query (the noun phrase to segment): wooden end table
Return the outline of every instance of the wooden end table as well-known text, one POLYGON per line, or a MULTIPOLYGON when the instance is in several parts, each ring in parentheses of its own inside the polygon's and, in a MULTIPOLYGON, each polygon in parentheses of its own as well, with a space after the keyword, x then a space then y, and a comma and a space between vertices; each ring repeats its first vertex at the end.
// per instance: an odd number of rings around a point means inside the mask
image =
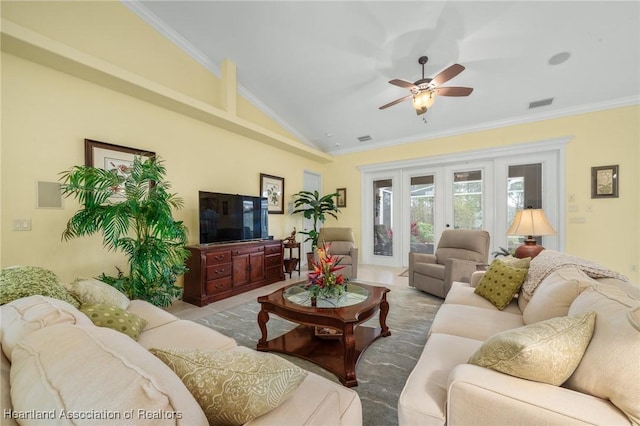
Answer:
POLYGON ((258 351, 274 351, 296 356, 315 363, 336 375, 345 386, 352 387, 357 386, 356 367, 360 357, 367 347, 378 338, 391 335, 386 323, 389 307, 386 297, 389 288, 351 282, 347 286, 347 293, 335 305, 331 302, 320 300, 313 307, 311 299, 302 284, 295 284, 258 298, 261 308, 258 317, 258 324, 262 334, 257 346, 258 351), (271 313, 300 325, 287 333, 271 340, 267 340, 267 323, 271 313), (373 317, 379 311, 380 327, 361 326, 361 324, 373 317), (327 330, 333 331, 328 334, 320 332, 327 330))

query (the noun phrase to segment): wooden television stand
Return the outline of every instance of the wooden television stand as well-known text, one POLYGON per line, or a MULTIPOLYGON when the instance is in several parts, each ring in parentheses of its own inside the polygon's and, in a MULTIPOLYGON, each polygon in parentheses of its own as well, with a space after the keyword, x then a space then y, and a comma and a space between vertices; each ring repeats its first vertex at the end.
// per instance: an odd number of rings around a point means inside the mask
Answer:
POLYGON ((197 306, 204 306, 210 303, 276 282, 284 280, 283 257, 283 245, 282 240, 261 240, 255 241, 198 245, 187 247, 191 254, 187 262, 188 272, 185 274, 183 300, 197 306))

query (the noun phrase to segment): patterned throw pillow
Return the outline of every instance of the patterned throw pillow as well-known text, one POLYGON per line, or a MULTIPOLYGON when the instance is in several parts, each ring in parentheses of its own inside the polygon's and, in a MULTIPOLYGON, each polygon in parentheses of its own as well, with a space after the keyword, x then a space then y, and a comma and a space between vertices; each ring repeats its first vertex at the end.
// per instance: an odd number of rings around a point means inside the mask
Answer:
POLYGON ((521 268, 528 269, 530 266, 531 261, 531 257, 522 258, 518 258, 511 256, 506 256, 502 258, 501 257, 500 261, 506 264, 515 268, 521 268))
POLYGON ((130 302, 127 296, 105 282, 92 278, 78 278, 72 283, 65 285, 66 288, 72 296, 79 300, 81 304, 108 304, 115 305, 122 309, 126 310, 130 302))
POLYGON ((241 425, 274 409, 288 398, 306 377, 308 372, 280 357, 270 354, 257 352, 247 348, 237 347, 227 351, 206 350, 208 351, 171 349, 150 349, 150 351, 168 365, 181 379, 203 409, 211 425, 241 425))
POLYGON ((0 305, 8 303, 20 298, 35 295, 40 295, 53 298, 67 302, 76 308, 80 308, 80 303, 70 295, 52 271, 40 267, 32 266, 21 266, 17 267, 7 268, 0 271, 0 305))
POLYGON ((501 311, 508 305, 523 283, 527 273, 527 269, 521 268, 516 268, 508 265, 497 259, 491 263, 489 268, 481 279, 476 288, 475 293, 483 297, 489 301, 501 311))
POLYGON ((471 357, 468 363, 491 369, 513 376, 559 386, 567 380, 578 366, 590 341, 593 334, 596 316, 596 312, 590 312, 574 317, 558 317, 499 333, 487 339, 484 343, 471 357))
POLYGON ((146 325, 147 321, 140 317, 132 313, 126 311, 114 305, 102 304, 87 304, 81 306, 80 310, 91 319, 96 326, 109 328, 120 332, 127 335, 136 341, 139 335, 146 325))

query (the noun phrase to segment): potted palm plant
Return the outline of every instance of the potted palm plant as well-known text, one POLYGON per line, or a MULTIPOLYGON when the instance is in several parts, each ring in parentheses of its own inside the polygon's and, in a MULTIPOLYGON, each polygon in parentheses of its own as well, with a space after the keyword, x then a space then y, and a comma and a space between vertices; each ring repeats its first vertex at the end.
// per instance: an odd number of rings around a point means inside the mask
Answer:
POLYGON ((100 278, 124 293, 131 299, 144 299, 157 306, 167 306, 181 294, 181 288, 174 285, 178 276, 186 271, 185 262, 189 255, 185 247, 187 240, 187 230, 182 222, 174 220, 171 210, 183 207, 183 200, 169 192, 170 185, 165 179, 166 170, 161 161, 154 156, 143 160, 139 157, 135 158, 131 167, 121 171, 103 169, 86 166, 77 166, 61 174, 62 192, 65 197, 72 197, 78 200, 82 206, 68 222, 61 238, 65 240, 102 232, 104 245, 110 250, 123 252, 127 255, 129 264, 129 275, 125 276, 120 270, 115 278, 104 274, 100 278))
POLYGON ((335 200, 338 194, 334 193, 321 196, 318 191, 300 191, 294 195, 294 204, 295 210, 291 213, 302 213, 305 218, 313 221, 312 229, 308 231, 298 231, 302 234, 308 236, 303 242, 311 241, 312 247, 312 251, 307 253, 308 265, 312 265, 309 260, 313 258, 313 253, 318 245, 319 228, 324 222, 329 215, 337 219, 337 215, 340 211, 336 205, 335 200))

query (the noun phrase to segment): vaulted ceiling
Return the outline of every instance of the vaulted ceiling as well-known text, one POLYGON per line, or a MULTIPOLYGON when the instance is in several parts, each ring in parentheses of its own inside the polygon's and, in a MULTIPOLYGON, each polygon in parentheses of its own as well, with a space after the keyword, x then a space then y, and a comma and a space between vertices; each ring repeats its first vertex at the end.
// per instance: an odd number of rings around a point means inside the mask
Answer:
POLYGON ((338 154, 509 125, 640 103, 640 1, 494 1, 253 1, 134 1, 124 3, 218 76, 221 62, 227 58, 236 64, 240 93, 308 145, 329 153, 338 154), (418 116, 409 100, 380 111, 382 105, 409 94, 409 90, 387 83, 392 79, 415 81, 422 77, 418 57, 428 56, 424 76, 432 77, 456 62, 467 69, 442 86, 465 86, 475 88, 470 97, 438 97, 427 113, 418 116), (532 109, 530 104, 541 100, 543 105, 532 109), (365 136, 372 139, 362 142, 357 138, 365 136))

